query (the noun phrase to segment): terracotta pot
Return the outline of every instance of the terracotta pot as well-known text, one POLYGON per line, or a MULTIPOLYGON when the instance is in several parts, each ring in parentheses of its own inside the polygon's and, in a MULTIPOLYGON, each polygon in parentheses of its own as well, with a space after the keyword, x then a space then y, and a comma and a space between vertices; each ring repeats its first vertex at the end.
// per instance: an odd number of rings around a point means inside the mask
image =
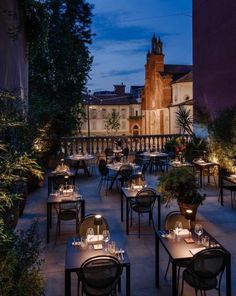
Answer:
POLYGON ((182 215, 185 215, 186 210, 192 210, 192 217, 191 221, 195 221, 197 211, 198 207, 201 204, 189 204, 178 201, 178 206, 179 204, 180 211, 182 215))

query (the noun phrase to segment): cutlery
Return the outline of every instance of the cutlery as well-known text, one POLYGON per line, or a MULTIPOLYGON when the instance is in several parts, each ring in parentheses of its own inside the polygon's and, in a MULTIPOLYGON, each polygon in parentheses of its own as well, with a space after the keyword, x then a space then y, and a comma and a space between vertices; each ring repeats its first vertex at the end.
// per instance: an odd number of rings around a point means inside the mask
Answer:
POLYGON ((117 256, 118 260, 121 260, 120 254, 120 250, 117 251, 117 256))
POLYGON ((121 259, 124 260, 124 254, 123 256, 124 251, 121 249, 120 248, 121 259))

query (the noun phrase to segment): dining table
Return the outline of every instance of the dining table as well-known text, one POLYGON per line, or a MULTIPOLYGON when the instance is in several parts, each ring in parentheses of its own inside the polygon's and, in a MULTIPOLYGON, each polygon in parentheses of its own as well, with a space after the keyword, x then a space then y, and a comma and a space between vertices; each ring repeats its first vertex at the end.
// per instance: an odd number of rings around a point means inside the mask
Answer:
MULTIPOLYGON (((206 248, 202 245, 198 245, 198 240, 193 230, 191 228, 191 236, 194 242, 192 243, 187 243, 185 240, 186 236, 179 236, 178 238, 169 234, 168 232, 160 230, 155 232, 155 277, 156 287, 159 288, 160 286, 160 244, 169 257, 172 263, 172 290, 170 295, 174 296, 178 295, 177 290, 177 264, 184 261, 191 260, 196 253, 206 248)), ((230 252, 225 249, 215 238, 204 229, 203 231, 203 235, 208 236, 210 240, 210 247, 219 247, 223 249, 226 253, 226 296, 231 296, 231 256, 230 252)))
POLYGON ((192 162, 194 166, 198 171, 199 169, 199 180, 200 186, 202 189, 203 183, 203 179, 204 175, 203 174, 204 170, 207 170, 208 182, 209 184, 210 180, 210 169, 217 168, 218 176, 218 184, 220 187, 220 164, 214 162, 208 161, 206 161, 202 159, 196 159, 192 162))
POLYGON ((159 166, 163 172, 163 164, 166 168, 167 171, 168 169, 168 160, 169 156, 168 153, 156 151, 152 152, 147 151, 139 154, 143 157, 149 159, 148 168, 149 166, 149 172, 151 173, 153 170, 153 165, 156 164, 159 166))
POLYGON ((71 296, 71 275, 74 271, 80 279, 82 272, 82 264, 88 259, 96 256, 105 255, 113 256, 119 259, 121 266, 126 269, 126 296, 131 296, 131 279, 130 260, 127 251, 123 249, 123 246, 117 242, 121 248, 122 256, 114 254, 110 254, 107 250, 105 250, 104 246, 100 249, 95 249, 94 246, 85 248, 81 248, 81 246, 74 243, 72 238, 67 241, 66 249, 65 264, 65 296, 71 296))
POLYGON ((111 190, 117 178, 118 178, 120 169, 122 165, 130 165, 133 169, 135 173, 139 168, 140 170, 140 166, 135 164, 136 163, 126 162, 113 162, 115 163, 107 164, 107 168, 112 171, 115 172, 114 178, 113 179, 109 187, 109 190, 111 190))
POLYGON ((184 167, 188 168, 192 168, 193 170, 194 166, 193 164, 186 161, 175 160, 171 160, 173 161, 168 162, 168 165, 173 168, 182 168, 184 167))
POLYGON ((80 203, 80 220, 84 219, 85 213, 85 201, 82 196, 77 192, 69 193, 71 192, 62 192, 62 195, 58 190, 57 192, 49 194, 49 195, 47 199, 47 224, 46 222, 47 228, 47 232, 46 230, 47 236, 47 243, 51 242, 50 241, 50 230, 52 226, 52 209, 53 205, 55 207, 60 205, 61 204, 67 204, 80 203))
MULTIPOLYGON (((124 204, 127 206, 126 207, 126 234, 129 235, 129 216, 130 208, 129 206, 130 200, 135 199, 135 196, 136 198, 138 192, 144 188, 146 188, 142 186, 137 185, 129 188, 127 187, 122 187, 121 190, 121 205, 120 203, 121 210, 121 220, 123 223, 124 217, 124 204), (124 198, 125 199, 125 203, 124 202, 124 198)), ((161 198, 158 194, 157 197, 157 224, 158 229, 160 229, 161 223, 161 198)))
POLYGON ((236 174, 232 174, 228 175, 221 175, 220 178, 220 203, 223 207, 224 203, 224 189, 232 190, 236 191, 236 174))
POLYGON ((83 169, 84 171, 84 175, 88 176, 89 177, 91 175, 88 169, 88 165, 89 161, 93 161, 96 158, 95 155, 89 154, 84 154, 80 153, 82 154, 73 154, 69 156, 67 157, 69 158, 66 159, 75 164, 76 171, 75 175, 77 176, 78 175, 78 171, 79 169, 83 169))

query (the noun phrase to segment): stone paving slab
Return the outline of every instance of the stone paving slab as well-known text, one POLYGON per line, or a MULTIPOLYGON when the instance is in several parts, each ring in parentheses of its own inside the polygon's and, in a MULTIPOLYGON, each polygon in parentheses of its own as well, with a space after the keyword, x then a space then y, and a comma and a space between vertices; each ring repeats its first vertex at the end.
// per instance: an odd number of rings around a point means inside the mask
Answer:
MULTIPOLYGON (((86 202, 86 213, 100 213, 106 217, 108 221, 113 239, 118 235, 121 236, 130 257, 131 265, 131 284, 132 296, 166 296, 171 295, 171 270, 169 273, 166 281, 163 279, 168 260, 168 257, 163 249, 160 250, 161 277, 161 288, 156 290, 154 280, 154 235, 151 227, 149 227, 147 217, 143 216, 141 219, 141 239, 138 238, 137 215, 133 214, 133 226, 130 230, 130 235, 126 237, 125 230, 125 222, 120 222, 120 195, 115 186, 113 190, 106 195, 102 188, 100 195, 98 192, 99 177, 89 177, 91 178, 78 177, 76 181, 78 187, 86 202)), ((46 213, 47 183, 45 182, 44 186, 29 196, 24 213, 18 224, 18 228, 27 228, 34 219, 38 219, 39 223, 40 234, 44 247, 43 256, 45 260, 43 267, 43 271, 46 282, 46 296, 60 296, 64 295, 64 266, 66 243, 67 239, 75 236, 75 227, 73 222, 65 223, 62 220, 62 230, 55 246, 54 242, 55 236, 56 215, 53 216, 53 227, 51 231, 51 239, 50 244, 46 244, 46 213)), ((207 198, 199 208, 197 216, 197 222, 199 222, 231 252, 232 258, 232 295, 236 295, 236 260, 236 209, 232 209, 230 205, 230 197, 225 198, 225 205, 223 208, 218 202, 219 189, 211 186, 203 189, 207 194, 207 198)), ((169 209, 162 206, 162 222, 168 211, 178 210, 178 206, 174 203, 169 209)), ((73 275, 72 280, 73 285, 72 290, 72 295, 77 295, 77 283, 76 276, 73 275)), ((155 187, 157 176, 147 175, 147 181, 155 187)), ((185 296, 195 295, 194 290, 185 285, 185 296)), ((222 295, 225 295, 225 285, 223 276, 222 289, 222 295)), ((212 292, 207 292, 207 296, 217 295, 216 291, 212 292)), ((125 295, 124 291, 125 283, 123 283, 121 296, 125 295)), ((154 217, 156 220, 156 211, 154 217)))

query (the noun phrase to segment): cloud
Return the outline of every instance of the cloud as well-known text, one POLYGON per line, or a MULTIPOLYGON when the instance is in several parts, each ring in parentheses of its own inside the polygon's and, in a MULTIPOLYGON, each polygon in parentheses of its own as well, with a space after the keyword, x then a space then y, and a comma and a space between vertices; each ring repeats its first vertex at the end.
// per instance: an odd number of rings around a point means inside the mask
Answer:
POLYGON ((135 68, 137 69, 123 70, 111 70, 105 73, 101 73, 101 77, 106 78, 106 77, 115 76, 128 76, 130 75, 139 73, 144 71, 144 69, 142 68, 135 68))
POLYGON ((191 1, 187 0, 144 0, 118 0, 90 0, 89 2, 95 4, 92 30, 96 35, 93 39, 93 43, 90 47, 91 53, 94 57, 94 61, 90 75, 92 79, 88 82, 89 87, 97 90, 102 89, 108 89, 114 84, 120 83, 121 78, 126 85, 144 84, 144 75, 145 71, 144 67, 146 60, 146 54, 151 46, 151 40, 153 33, 162 38, 166 63, 172 63, 191 64, 191 21, 191 1))

